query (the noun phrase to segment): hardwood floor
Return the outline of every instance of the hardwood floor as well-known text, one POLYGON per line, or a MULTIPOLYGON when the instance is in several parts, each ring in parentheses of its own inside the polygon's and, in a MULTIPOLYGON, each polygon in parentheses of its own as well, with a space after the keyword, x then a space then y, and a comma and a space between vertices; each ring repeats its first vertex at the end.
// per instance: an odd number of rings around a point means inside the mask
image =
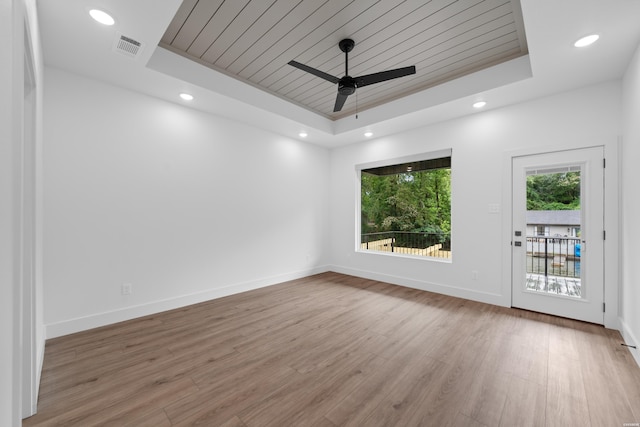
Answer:
POLYGON ((70 426, 181 426, 196 425, 229 427, 296 426, 619 426, 640 422, 640 372, 618 333, 595 325, 518 310, 503 308, 334 273, 327 273, 48 341, 46 347, 38 414, 24 421, 25 426, 59 425, 70 426))

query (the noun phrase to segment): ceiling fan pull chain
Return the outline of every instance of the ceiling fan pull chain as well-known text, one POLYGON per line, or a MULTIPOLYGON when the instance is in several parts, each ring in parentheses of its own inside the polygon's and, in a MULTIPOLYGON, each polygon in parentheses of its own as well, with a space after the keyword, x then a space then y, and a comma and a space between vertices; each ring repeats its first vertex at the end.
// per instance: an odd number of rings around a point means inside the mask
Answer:
POLYGON ((358 91, 356 86, 355 96, 356 95, 355 115, 356 121, 358 118, 358 91))

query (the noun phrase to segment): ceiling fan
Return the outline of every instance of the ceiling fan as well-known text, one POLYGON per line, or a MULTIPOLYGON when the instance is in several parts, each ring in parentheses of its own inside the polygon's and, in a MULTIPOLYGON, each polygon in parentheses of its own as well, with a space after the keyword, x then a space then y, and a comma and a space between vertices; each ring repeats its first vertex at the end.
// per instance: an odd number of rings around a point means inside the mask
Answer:
POLYGON ((344 39, 339 42, 339 47, 341 51, 345 52, 345 76, 339 78, 324 72, 292 60, 288 64, 302 70, 324 79, 332 83, 338 83, 338 92, 333 112, 341 111, 344 105, 347 97, 355 92, 357 88, 409 75, 417 73, 415 66, 406 67, 385 71, 375 73, 357 77, 350 77, 348 71, 348 54, 355 47, 355 42, 351 39, 344 39))

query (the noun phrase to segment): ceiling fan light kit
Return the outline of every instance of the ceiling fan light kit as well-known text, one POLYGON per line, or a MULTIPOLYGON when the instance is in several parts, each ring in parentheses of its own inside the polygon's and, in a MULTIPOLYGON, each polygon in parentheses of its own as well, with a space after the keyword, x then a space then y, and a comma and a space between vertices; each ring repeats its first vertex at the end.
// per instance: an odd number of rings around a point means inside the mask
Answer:
POLYGON ((379 72, 357 77, 350 77, 348 70, 348 55, 353 49, 356 43, 351 39, 342 39, 338 45, 341 51, 345 53, 345 74, 342 78, 338 78, 332 75, 292 60, 288 64, 330 82, 338 85, 338 91, 333 111, 337 112, 341 111, 346 101, 348 96, 354 94, 357 88, 393 79, 410 75, 416 73, 416 67, 412 66, 379 72))

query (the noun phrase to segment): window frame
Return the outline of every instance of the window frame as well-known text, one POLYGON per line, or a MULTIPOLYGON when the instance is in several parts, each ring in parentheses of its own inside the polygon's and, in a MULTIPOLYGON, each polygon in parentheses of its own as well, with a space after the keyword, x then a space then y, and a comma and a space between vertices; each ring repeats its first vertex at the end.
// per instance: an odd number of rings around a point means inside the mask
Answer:
MULTIPOLYGON (((393 252, 386 252, 361 249, 361 239, 362 229, 361 218, 362 204, 361 191, 362 187, 361 176, 363 170, 370 169, 435 159, 447 157, 451 157, 451 179, 453 184, 453 168, 454 162, 451 148, 425 152, 411 155, 393 158, 358 164, 355 165, 355 197, 356 201, 355 206, 355 224, 354 247, 355 253, 377 256, 386 256, 393 257, 408 258, 431 262, 452 263, 453 259, 453 253, 449 259, 429 256, 415 255, 393 252)), ((453 212, 451 213, 451 237, 453 247, 453 212)), ((453 191, 451 191, 451 203, 453 211, 453 191)))

